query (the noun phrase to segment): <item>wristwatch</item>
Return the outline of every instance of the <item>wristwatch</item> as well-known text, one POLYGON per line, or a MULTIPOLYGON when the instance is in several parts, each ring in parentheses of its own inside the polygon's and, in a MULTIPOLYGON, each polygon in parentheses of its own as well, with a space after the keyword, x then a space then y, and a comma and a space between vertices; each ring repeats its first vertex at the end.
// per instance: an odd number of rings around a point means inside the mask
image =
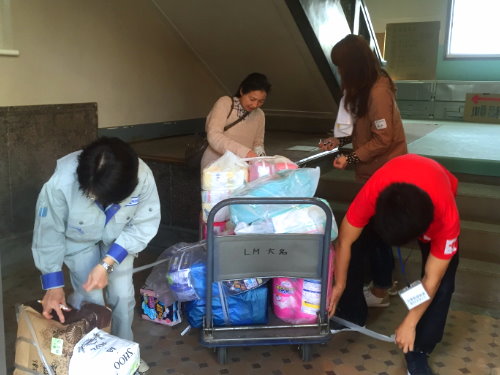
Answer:
POLYGON ((112 265, 110 265, 104 261, 103 261, 99 264, 105 269, 108 274, 111 274, 109 273, 113 272, 114 268, 112 265))

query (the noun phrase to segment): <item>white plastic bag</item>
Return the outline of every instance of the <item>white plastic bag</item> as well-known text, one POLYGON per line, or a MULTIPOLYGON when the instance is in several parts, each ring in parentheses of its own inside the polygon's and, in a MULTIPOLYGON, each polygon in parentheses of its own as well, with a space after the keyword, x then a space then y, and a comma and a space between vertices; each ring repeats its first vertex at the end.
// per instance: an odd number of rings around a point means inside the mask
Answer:
POLYGON ((248 164, 230 151, 226 151, 220 158, 216 160, 202 171, 202 190, 212 190, 231 189, 233 190, 244 185, 248 179, 248 164))
POLYGON ((122 375, 134 375, 138 368, 140 363, 140 355, 139 344, 131 341, 125 340, 109 334, 97 328, 95 328, 87 334, 75 345, 69 367, 69 375, 87 375, 91 374, 122 375))

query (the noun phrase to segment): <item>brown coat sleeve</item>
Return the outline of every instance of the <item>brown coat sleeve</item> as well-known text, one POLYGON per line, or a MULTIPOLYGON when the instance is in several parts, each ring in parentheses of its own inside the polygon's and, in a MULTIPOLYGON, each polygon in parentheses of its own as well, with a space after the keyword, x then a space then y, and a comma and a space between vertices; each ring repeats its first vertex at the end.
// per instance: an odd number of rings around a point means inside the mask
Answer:
MULTIPOLYGON (((370 94, 368 106, 368 113, 363 118, 356 120, 357 136, 357 146, 355 150, 358 157, 362 162, 367 162, 389 151, 394 140, 395 133, 399 133, 401 129, 395 129, 402 126, 401 120, 394 121, 395 109, 394 95, 387 85, 380 83, 376 83, 372 89, 370 94)), ((398 116, 400 111, 396 111, 398 116)))

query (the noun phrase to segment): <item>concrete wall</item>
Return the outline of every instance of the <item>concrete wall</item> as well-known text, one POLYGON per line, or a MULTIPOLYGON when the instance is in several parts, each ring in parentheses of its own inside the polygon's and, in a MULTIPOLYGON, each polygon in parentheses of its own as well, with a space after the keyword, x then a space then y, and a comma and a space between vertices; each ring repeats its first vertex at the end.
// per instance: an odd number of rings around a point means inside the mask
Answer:
POLYGON ((92 102, 97 102, 99 113, 99 127, 104 127, 205 117, 213 100, 225 93, 150 0, 24 0, 11 2, 11 47, 20 51, 19 57, 0 56, 0 103, 5 106, 92 102))
POLYGON ((280 0, 257 0, 251 3, 214 0, 209 3, 190 0, 183 1, 167 0, 25 0, 11 2, 10 10, 3 8, 3 20, 7 10, 10 14, 9 47, 20 51, 19 57, 0 56, 0 104, 9 106, 88 102, 97 102, 99 114, 99 129, 126 125, 160 123, 204 118, 217 97, 233 93, 244 76, 253 71, 260 71, 267 74, 273 83, 273 92, 264 108, 270 116, 286 116, 326 119, 334 118, 337 107, 285 3, 280 0))
MULTIPOLYGON (((97 137, 97 109, 95 103, 88 104, 5 107, 0 107, 0 238, 7 237, 13 234, 32 230, 35 211, 35 203, 42 185, 50 176, 55 168, 57 159, 69 153, 79 149, 97 137)), ((9 249, 1 249, 2 253, 9 249)))

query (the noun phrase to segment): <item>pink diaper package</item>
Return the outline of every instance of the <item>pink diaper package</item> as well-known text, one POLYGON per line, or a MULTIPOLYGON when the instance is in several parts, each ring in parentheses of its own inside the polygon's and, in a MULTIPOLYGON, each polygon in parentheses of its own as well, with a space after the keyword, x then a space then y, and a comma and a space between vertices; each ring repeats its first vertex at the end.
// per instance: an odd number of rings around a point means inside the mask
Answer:
POLYGON ((287 158, 280 156, 275 156, 271 157, 258 157, 248 161, 249 166, 248 169, 248 182, 253 181, 261 177, 274 175, 277 172, 281 170, 292 169, 296 169, 299 167, 287 158))
MULTIPOLYGON (((317 280, 296 278, 273 278, 273 309, 276 316, 282 320, 289 323, 294 324, 315 323, 317 320, 317 313, 320 307, 321 287, 321 281, 317 280)), ((334 252, 332 244, 330 247, 328 266, 328 279, 327 302, 330 296, 333 274, 333 264, 334 252)))

